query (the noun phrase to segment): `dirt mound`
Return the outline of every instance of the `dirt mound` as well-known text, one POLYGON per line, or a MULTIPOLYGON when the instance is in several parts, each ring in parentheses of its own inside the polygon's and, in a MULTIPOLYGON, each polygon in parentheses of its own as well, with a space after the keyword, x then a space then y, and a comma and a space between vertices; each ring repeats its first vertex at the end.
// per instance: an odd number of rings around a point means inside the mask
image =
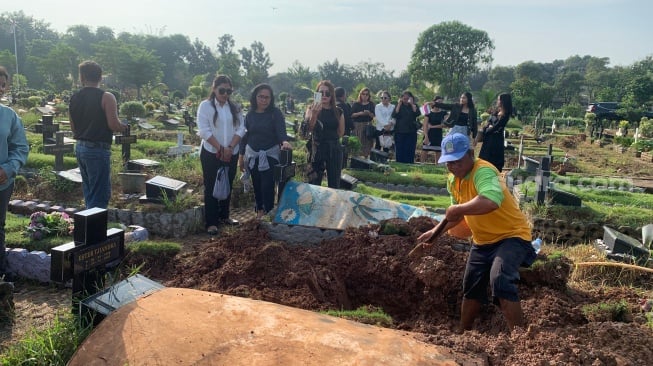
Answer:
MULTIPOLYGON (((431 227, 431 219, 418 217, 407 224, 411 232, 404 236, 379 234, 379 224, 347 230, 342 237, 323 242, 318 246, 291 245, 270 240, 264 226, 255 222, 247 222, 237 230, 224 233, 217 239, 195 238, 185 244, 185 250, 171 261, 153 266, 146 264, 143 272, 168 286, 191 288, 264 300, 309 310, 352 309, 362 306, 374 306, 382 309, 394 319, 394 328, 424 333, 424 341, 451 348, 457 352, 479 355, 492 365, 542 365, 545 360, 553 364, 646 365, 653 359, 653 335, 639 309, 637 289, 624 289, 619 292, 601 291, 594 293, 575 291, 566 286, 572 263, 561 259, 541 265, 524 272, 520 293, 528 328, 508 333, 500 310, 491 305, 485 307, 474 331, 459 334, 456 330, 459 319, 462 277, 467 254, 456 249, 463 247, 458 240, 445 235, 429 251, 426 257, 414 262, 408 260, 407 254, 414 245, 418 235, 431 227), (633 315, 630 322, 589 322, 582 310, 583 305, 617 301, 626 300, 633 315)), ((134 266, 145 259, 132 257, 130 261, 134 266)))

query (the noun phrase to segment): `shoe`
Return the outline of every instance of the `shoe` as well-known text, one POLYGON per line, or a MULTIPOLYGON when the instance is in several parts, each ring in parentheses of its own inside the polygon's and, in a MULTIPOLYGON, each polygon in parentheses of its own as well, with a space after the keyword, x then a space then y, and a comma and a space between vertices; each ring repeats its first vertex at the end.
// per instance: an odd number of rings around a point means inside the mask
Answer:
POLYGON ((227 225, 235 226, 240 224, 238 220, 230 218, 226 218, 228 219, 223 219, 222 223, 223 222, 226 226, 227 225))
POLYGON ((215 226, 210 226, 209 228, 208 226, 207 233, 210 235, 217 235, 218 231, 218 228, 215 226))

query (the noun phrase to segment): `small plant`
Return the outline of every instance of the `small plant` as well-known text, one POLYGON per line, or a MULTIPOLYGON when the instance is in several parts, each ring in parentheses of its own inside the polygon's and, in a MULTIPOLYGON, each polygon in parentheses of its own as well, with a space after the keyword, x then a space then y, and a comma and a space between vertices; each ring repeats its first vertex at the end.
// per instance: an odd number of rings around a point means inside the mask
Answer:
POLYGON ((589 321, 600 322, 614 321, 625 322, 629 313, 627 301, 622 300, 615 303, 603 303, 584 305, 581 310, 583 314, 589 321))
POLYGON ((370 306, 362 306, 355 310, 342 310, 338 311, 334 310, 329 310, 325 312, 328 315, 344 318, 366 324, 376 325, 384 327, 391 327, 393 323, 393 319, 380 308, 369 305, 370 306))
POLYGON ((65 235, 70 235, 73 233, 74 225, 73 219, 63 212, 58 212, 46 213, 42 211, 36 211, 30 217, 30 224, 27 226, 23 235, 28 237, 32 240, 39 240, 52 235, 60 236, 65 235))

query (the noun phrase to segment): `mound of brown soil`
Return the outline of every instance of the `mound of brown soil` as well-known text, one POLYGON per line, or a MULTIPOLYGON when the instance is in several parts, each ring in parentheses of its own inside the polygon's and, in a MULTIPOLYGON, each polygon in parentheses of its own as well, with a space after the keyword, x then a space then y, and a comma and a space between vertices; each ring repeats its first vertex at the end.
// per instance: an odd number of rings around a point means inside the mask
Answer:
MULTIPOLYGON (((191 288, 264 300, 309 310, 352 309, 362 306, 374 306, 382 309, 394 319, 394 328, 424 333, 424 340, 456 351, 485 358, 490 365, 588 364, 596 365, 648 365, 653 358, 653 334, 639 310, 637 289, 586 292, 574 291, 566 286, 571 264, 563 259, 525 271, 519 288, 528 329, 508 332, 500 311, 492 305, 485 307, 474 331, 459 334, 456 330, 459 319, 462 277, 467 254, 453 249, 460 247, 457 240, 445 235, 431 249, 424 258, 411 262, 406 255, 414 245, 418 235, 431 227, 431 219, 419 218, 410 220, 411 236, 379 235, 377 225, 347 230, 342 237, 323 242, 318 246, 296 246, 270 240, 264 226, 254 222, 247 222, 237 230, 223 233, 216 239, 197 237, 188 240, 183 252, 169 262, 144 267, 144 274, 163 282, 166 286, 191 288), (583 305, 619 301, 623 299, 627 301, 633 315, 630 322, 590 322, 582 311, 583 305)), ((147 259, 131 257, 129 263, 138 264, 147 259)))

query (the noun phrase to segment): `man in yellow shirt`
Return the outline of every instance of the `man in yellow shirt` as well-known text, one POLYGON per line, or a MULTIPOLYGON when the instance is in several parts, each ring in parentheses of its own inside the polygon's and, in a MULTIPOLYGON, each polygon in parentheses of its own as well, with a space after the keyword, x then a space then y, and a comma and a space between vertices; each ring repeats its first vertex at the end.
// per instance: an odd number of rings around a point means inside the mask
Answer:
MULTIPOLYGON (((468 258, 463 281, 463 299, 461 313, 461 329, 470 331, 483 303, 487 303, 487 286, 490 285, 494 303, 499 305, 510 329, 523 325, 523 317, 516 284, 520 277, 518 271, 520 266, 530 266, 536 257, 535 252, 531 245, 531 229, 525 216, 501 179, 499 173, 494 166, 486 161, 474 158, 474 150, 470 149, 469 138, 463 134, 455 133, 444 138, 441 145, 442 155, 438 162, 446 164, 449 171, 447 186, 453 204, 447 208, 445 215, 448 222, 443 230, 447 230, 465 219, 472 232, 473 244, 468 258)), ((427 243, 436 230, 437 226, 421 235, 418 239, 426 247, 433 245, 427 243)))

